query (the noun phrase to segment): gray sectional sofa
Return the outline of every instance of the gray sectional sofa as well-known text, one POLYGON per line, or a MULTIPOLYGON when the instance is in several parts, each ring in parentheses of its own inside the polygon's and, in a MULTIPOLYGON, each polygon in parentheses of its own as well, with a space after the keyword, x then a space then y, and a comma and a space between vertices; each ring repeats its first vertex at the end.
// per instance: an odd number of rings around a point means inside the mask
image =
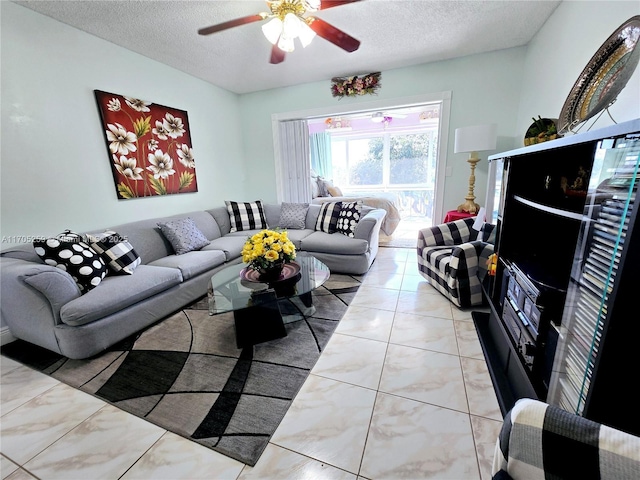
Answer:
MULTIPOLYGON (((32 343, 74 359, 86 358, 99 353, 115 343, 163 318, 205 295, 211 275, 227 265, 241 262, 241 250, 247 237, 258 230, 230 232, 231 224, 227 208, 220 207, 205 211, 199 211, 168 217, 144 220, 108 227, 128 240, 142 260, 131 275, 107 275, 98 286, 83 294, 67 272, 43 262, 29 243, 2 251, 0 258, 0 315, 14 337, 32 343), (199 250, 177 255, 158 227, 158 222, 178 219, 191 217, 198 228, 211 243, 199 250)), ((320 210, 320 205, 309 205, 305 228, 298 230, 288 229, 288 234, 298 250, 309 252, 328 266, 333 273, 365 274, 376 257, 381 223, 385 215, 385 210, 364 207, 353 238, 337 233, 330 234, 315 230, 315 223, 320 210)), ((281 205, 264 203, 264 211, 269 229, 278 226, 281 205)))

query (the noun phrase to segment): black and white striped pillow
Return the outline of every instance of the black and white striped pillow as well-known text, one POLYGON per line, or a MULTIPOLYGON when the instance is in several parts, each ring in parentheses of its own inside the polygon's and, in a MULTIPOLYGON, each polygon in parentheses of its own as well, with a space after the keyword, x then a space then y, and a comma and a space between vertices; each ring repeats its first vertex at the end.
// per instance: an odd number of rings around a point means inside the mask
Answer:
POLYGON ((231 227, 230 232, 242 231, 246 230, 267 229, 267 224, 266 219, 261 201, 249 202, 241 202, 225 201, 230 218, 231 227))
POLYGON ((327 233, 335 233, 337 229, 338 218, 341 210, 342 202, 326 202, 321 205, 319 214, 315 226, 315 230, 327 233))
POLYGON ((101 258, 107 265, 111 271, 117 274, 127 274, 131 275, 137 266, 141 263, 141 259, 132 246, 126 239, 114 231, 107 230, 104 233, 87 235, 93 249, 99 254, 101 258))

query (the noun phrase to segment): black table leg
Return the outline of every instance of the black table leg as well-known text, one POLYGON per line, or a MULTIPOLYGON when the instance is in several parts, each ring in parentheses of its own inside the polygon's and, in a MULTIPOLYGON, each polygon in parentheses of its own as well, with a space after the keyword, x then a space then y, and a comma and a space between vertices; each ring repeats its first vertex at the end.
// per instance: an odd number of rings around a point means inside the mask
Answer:
POLYGON ((287 335, 282 316, 279 310, 277 302, 273 303, 241 309, 234 312, 236 339, 237 347, 241 348, 284 337, 287 335))

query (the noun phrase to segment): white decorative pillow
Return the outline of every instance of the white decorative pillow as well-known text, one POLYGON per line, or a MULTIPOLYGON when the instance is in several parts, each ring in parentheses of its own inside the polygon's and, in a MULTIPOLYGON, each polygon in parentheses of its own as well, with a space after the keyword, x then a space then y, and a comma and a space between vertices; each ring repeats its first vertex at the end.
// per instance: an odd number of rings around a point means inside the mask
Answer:
POLYGON ((342 203, 337 222, 336 231, 349 237, 354 237, 356 228, 361 216, 363 201, 356 201, 354 202, 340 202, 342 203))
POLYGON ((281 210, 278 225, 279 227, 284 229, 288 228, 293 229, 304 229, 306 225, 306 218, 309 207, 309 203, 287 203, 283 202, 281 205, 281 210))
POLYGON ((316 221, 315 230, 331 234, 336 232, 338 218, 341 208, 341 202, 326 202, 321 205, 319 214, 316 221))
POLYGON ((192 218, 188 217, 179 220, 157 223, 163 234, 171 244, 176 254, 180 255, 194 250, 198 250, 211 243, 202 232, 197 227, 192 218))
POLYGON ((33 245, 37 255, 41 257, 46 264, 54 266, 68 272, 74 280, 83 294, 98 286, 107 274, 107 267, 97 252, 86 243, 84 237, 70 230, 66 230, 62 233, 52 238, 34 240, 33 245))
POLYGON ((112 272, 116 274, 126 274, 131 275, 137 266, 141 263, 141 259, 132 246, 126 239, 114 231, 108 230, 99 234, 90 234, 86 236, 91 243, 91 246, 100 256, 112 272))
POLYGON ((225 201, 229 214, 231 226, 230 232, 260 229, 267 229, 267 224, 266 219, 261 201, 252 202, 241 202, 225 201))

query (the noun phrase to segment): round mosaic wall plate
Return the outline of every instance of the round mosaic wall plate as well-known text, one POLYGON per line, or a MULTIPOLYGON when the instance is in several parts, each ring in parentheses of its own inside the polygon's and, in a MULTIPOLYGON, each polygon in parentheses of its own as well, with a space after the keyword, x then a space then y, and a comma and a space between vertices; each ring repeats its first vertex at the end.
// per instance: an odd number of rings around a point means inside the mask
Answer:
POLYGON ((569 131, 608 107, 613 103, 632 75, 640 58, 640 50, 638 44, 640 37, 640 15, 631 18, 621 25, 602 45, 588 63, 573 86, 562 108, 558 122, 558 133, 562 134, 569 131))

